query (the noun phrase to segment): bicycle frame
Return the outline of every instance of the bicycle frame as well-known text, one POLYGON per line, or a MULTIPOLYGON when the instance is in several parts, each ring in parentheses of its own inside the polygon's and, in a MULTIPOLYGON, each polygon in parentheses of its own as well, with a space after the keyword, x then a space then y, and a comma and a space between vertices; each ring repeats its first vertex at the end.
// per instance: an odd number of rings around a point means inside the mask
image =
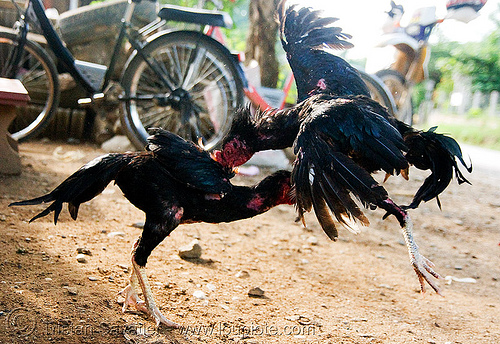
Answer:
MULTIPOLYGON (((149 59, 143 54, 141 49, 143 43, 132 36, 131 20, 136 4, 137 0, 129 0, 122 22, 118 37, 115 43, 112 56, 109 65, 105 66, 76 60, 71 53, 66 47, 47 17, 43 6, 41 0, 29 0, 28 5, 32 5, 33 11, 40 24, 40 26, 50 48, 61 63, 64 68, 86 91, 92 95, 99 93, 103 93, 109 85, 118 59, 118 55, 124 39, 126 38, 137 52, 159 76, 167 89, 171 92, 173 87, 153 60, 149 59), (103 81, 99 88, 90 81, 81 71, 78 67, 78 63, 92 67, 106 69, 103 81)), ((21 24, 19 27, 19 35, 20 33, 19 46, 22 48, 26 42, 26 38, 29 27, 28 18, 21 16, 21 24)), ((19 53, 22 49, 18 49, 19 53)), ((19 61, 20 56, 17 57, 19 61)))
MULTIPOLYGON (((267 110, 273 107, 259 94, 257 90, 253 85, 249 84, 244 73, 242 68, 239 68, 244 87, 244 92, 247 98, 249 99, 253 106, 257 107, 263 110, 267 110)), ((203 33, 215 39, 221 43, 225 45, 224 36, 219 27, 209 26, 203 33)), ((283 99, 280 105, 279 109, 283 109, 286 104, 286 100, 290 90, 294 82, 294 77, 292 73, 290 73, 285 81, 283 89, 284 95, 283 99)), ((239 56, 238 57, 238 62, 241 62, 239 56)))

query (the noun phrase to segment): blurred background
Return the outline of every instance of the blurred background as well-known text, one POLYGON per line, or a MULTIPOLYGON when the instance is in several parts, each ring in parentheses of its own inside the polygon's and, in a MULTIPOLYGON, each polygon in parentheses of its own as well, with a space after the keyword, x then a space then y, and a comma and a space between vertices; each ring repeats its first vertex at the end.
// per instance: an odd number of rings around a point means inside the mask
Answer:
MULTIPOLYGON (((500 149, 500 112, 499 108, 500 74, 500 0, 488 0, 476 18, 467 23, 452 19, 447 20, 434 26, 428 37, 425 65, 426 73, 408 84, 411 98, 410 110, 413 116, 413 124, 423 129, 438 125, 439 131, 449 133, 460 141, 498 150, 500 149)), ((385 69, 394 68, 398 51, 394 46, 384 41, 387 30, 388 12, 391 8, 390 0, 364 0, 338 1, 324 0, 314 2, 314 6, 322 9, 330 16, 339 17, 338 25, 351 36, 355 47, 347 51, 335 52, 357 67, 373 74, 385 69)), ((276 31, 274 52, 265 52, 264 56, 258 56, 250 38, 252 30, 252 7, 264 4, 266 0, 220 0, 223 10, 230 13, 235 24, 233 29, 222 30, 227 37, 226 44, 232 51, 245 52, 245 65, 249 66, 248 78, 265 87, 281 89, 290 71, 276 31), (255 60, 259 66, 255 72, 255 60), (267 60, 276 62, 268 65, 267 60)), ((44 0, 46 8, 55 8, 58 13, 54 22, 60 24, 58 29, 76 58, 106 64, 109 55, 106 51, 111 45, 94 32, 89 35, 86 28, 70 20, 84 6, 107 1, 71 0, 44 0)), ((74 119, 69 121, 74 126, 85 118, 84 113, 75 107, 76 95, 72 93, 62 99, 60 121, 47 130, 45 136, 56 139, 69 134, 78 140, 81 129, 67 128, 68 112, 74 119)), ((404 8, 399 28, 407 28, 414 22, 420 8, 431 6, 435 7, 435 20, 447 17, 447 1, 415 0, 402 0, 396 3, 404 8)), ((11 28, 16 14, 9 11, 10 0, 0 0, 0 25, 11 28)), ((192 7, 199 5, 199 0, 161 0, 159 6, 163 3, 192 7)), ((143 12, 144 22, 150 21, 155 14, 151 7, 143 12)), ((294 104, 296 92, 292 89, 286 103, 294 104)), ((308 5, 307 1, 293 0, 301 5, 308 5)), ((207 3, 205 8, 214 8, 213 4, 207 3)), ((113 30, 100 30, 105 33, 113 30)))

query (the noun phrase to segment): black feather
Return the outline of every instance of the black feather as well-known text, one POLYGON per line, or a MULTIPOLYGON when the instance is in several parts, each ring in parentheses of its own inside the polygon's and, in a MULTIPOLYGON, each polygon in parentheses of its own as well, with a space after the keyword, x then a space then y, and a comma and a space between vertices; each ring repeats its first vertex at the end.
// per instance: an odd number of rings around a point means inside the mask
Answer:
POLYGON ((329 213, 325 211, 325 203, 339 222, 344 225, 349 226, 345 219, 357 220, 366 226, 369 222, 360 209, 351 197, 351 193, 364 204, 374 206, 380 204, 387 196, 386 191, 372 178, 368 172, 354 162, 351 158, 339 151, 333 142, 327 142, 310 130, 303 130, 299 135, 295 144, 295 148, 298 153, 292 173, 292 182, 297 192, 297 207, 300 218, 304 212, 309 210, 313 207, 319 222, 326 233, 331 238, 336 236, 336 230, 331 219, 325 219, 329 213))
POLYGON ((451 181, 454 173, 459 184, 466 183, 470 183, 463 175, 457 164, 457 159, 464 166, 469 173, 472 172, 472 165, 468 167, 463 158, 461 150, 457 142, 452 138, 435 132, 435 126, 427 131, 418 131, 411 128, 406 128, 405 138, 405 142, 409 148, 407 156, 407 160, 416 167, 423 170, 430 170, 431 174, 427 177, 422 185, 418 190, 408 208, 416 208, 422 201, 426 202, 436 197, 439 208, 441 205, 437 196, 444 191, 451 181))
POLYGON ((187 141, 179 136, 165 130, 157 128, 149 129, 149 133, 153 135, 148 138, 147 150, 153 152, 161 166, 165 168, 164 172, 168 173, 171 177, 184 184, 195 189, 214 194, 220 193, 225 194, 229 192, 232 186, 229 182, 228 176, 231 177, 235 174, 212 159, 208 153, 200 147, 189 141, 187 141), (205 173, 208 169, 212 173, 205 173))
POLYGON ((282 8, 279 12, 281 25, 280 26, 280 35, 284 50, 290 54, 294 54, 296 49, 311 49, 320 48, 323 44, 335 49, 347 49, 353 47, 352 43, 344 40, 351 39, 350 35, 343 33, 341 27, 333 27, 329 25, 337 21, 337 18, 327 17, 323 17, 323 12, 305 7, 296 10, 297 6, 293 5, 286 9, 282 8))
POLYGON ((111 153, 96 158, 83 166, 64 181, 50 193, 43 196, 28 200, 11 203, 9 206, 15 206, 32 205, 53 202, 50 206, 30 220, 30 222, 47 215, 54 210, 54 223, 56 224, 61 211, 63 203, 71 203, 70 211, 72 218, 76 219, 79 205, 90 200, 102 192, 108 184, 112 181, 122 168, 133 160, 136 154, 132 153, 128 154, 111 153))
MULTIPOLYGON (((317 197, 312 197, 314 211, 319 222, 322 228, 329 238, 334 241, 338 238, 338 232, 334 222, 331 217, 327 204, 324 198, 315 196, 317 197)), ((316 189, 318 184, 314 183, 312 187, 313 187, 312 194, 316 195, 322 191, 316 189)))

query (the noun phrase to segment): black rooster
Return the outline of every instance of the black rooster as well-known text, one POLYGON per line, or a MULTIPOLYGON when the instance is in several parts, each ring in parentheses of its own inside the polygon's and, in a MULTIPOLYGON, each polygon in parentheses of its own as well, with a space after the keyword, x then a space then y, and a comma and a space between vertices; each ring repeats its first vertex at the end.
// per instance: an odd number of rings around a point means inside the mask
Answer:
POLYGON ((15 206, 53 202, 49 207, 31 219, 30 222, 54 212, 54 223, 56 223, 64 202, 68 204, 68 208, 72 218, 76 220, 80 204, 88 201, 99 195, 113 179, 128 200, 135 206, 145 212, 146 218, 142 234, 135 244, 132 253, 132 264, 133 268, 129 284, 122 292, 125 298, 123 311, 132 306, 153 316, 158 326, 161 323, 170 327, 177 327, 178 325, 164 317, 156 306, 147 278, 145 268, 149 256, 153 249, 169 235, 179 224, 199 222, 217 223, 249 218, 264 212, 279 204, 293 204, 290 195, 290 172, 280 170, 269 176, 253 187, 237 186, 230 184, 229 180, 232 176, 231 170, 225 168, 210 158, 209 154, 192 143, 166 131, 156 129, 155 134, 150 137, 146 152, 114 153, 104 155, 89 162, 65 180, 49 194, 34 199, 12 203, 15 206), (137 293, 138 283, 146 301, 140 301, 137 293))
POLYGON ((373 208, 380 207, 397 218, 401 224, 412 264, 418 276, 423 292, 425 288, 424 279, 435 291, 440 291, 431 276, 439 276, 432 268, 433 264, 420 254, 412 236, 412 223, 405 208, 416 208, 420 202, 436 198, 439 204, 438 195, 449 185, 454 171, 459 183, 468 182, 459 170, 456 158, 465 166, 459 145, 451 138, 434 132, 434 128, 425 132, 417 130, 399 121, 388 113, 386 109, 368 97, 369 93, 357 70, 342 59, 329 53, 324 47, 343 48, 350 46, 344 39, 349 37, 339 28, 329 26, 336 18, 321 17, 321 12, 305 8, 298 10, 293 6, 286 9, 282 1, 279 9, 282 44, 295 77, 301 103, 289 109, 251 112, 247 109, 241 110, 223 143, 221 150, 214 153, 214 158, 228 168, 245 163, 255 152, 268 149, 281 149, 292 146, 297 156, 292 173, 292 182, 295 189, 299 218, 303 218, 303 212, 313 209, 324 231, 332 239, 337 238, 337 230, 328 209, 332 212, 337 220, 351 229, 357 230, 354 219, 365 225, 369 223, 350 195, 354 195, 365 207, 373 208), (407 179, 409 165, 425 170, 429 169, 431 173, 417 192, 409 207, 398 206, 388 196, 387 191, 373 179, 370 174, 381 169, 389 175, 401 173, 407 179))
MULTIPOLYGON (((297 81, 298 100, 301 101, 314 94, 330 94, 338 96, 363 95, 370 98, 370 93, 363 81, 358 71, 341 58, 326 51, 325 47, 336 49, 349 48, 353 45, 343 39, 351 37, 343 32, 340 28, 328 26, 338 20, 335 18, 323 17, 321 11, 304 8, 296 9, 296 5, 285 8, 286 0, 282 0, 278 9, 278 13, 280 20, 280 37, 290 65, 297 81)), ((435 132, 435 127, 425 131, 417 130, 393 117, 386 111, 380 111, 378 114, 386 118, 388 122, 398 130, 403 138, 408 149, 406 158, 411 165, 423 170, 429 169, 432 173, 426 180, 415 196, 408 208, 415 208, 423 201, 428 201, 436 197, 439 204, 438 195, 449 185, 454 172, 459 184, 468 182, 458 168, 455 157, 465 166, 460 147, 453 138, 435 132)), ((471 173, 472 169, 468 166, 467 170, 471 173)))

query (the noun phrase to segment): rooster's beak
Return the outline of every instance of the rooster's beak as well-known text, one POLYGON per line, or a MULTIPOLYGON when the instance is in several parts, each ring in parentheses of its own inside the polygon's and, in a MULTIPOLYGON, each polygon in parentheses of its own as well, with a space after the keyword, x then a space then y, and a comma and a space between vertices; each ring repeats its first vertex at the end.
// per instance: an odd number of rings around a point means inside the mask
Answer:
POLYGON ((222 152, 220 150, 216 150, 210 153, 212 159, 216 161, 217 162, 221 163, 222 161, 222 152))

